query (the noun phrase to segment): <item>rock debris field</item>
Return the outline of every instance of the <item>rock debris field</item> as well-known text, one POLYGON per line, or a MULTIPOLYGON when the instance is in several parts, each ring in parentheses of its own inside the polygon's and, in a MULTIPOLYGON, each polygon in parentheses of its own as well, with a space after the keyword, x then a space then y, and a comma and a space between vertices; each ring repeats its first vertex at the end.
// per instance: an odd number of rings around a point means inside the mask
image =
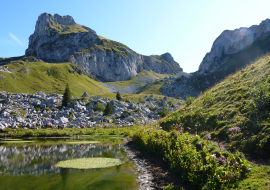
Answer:
POLYGON ((164 108, 169 111, 173 111, 180 105, 180 101, 177 106, 174 104, 165 97, 163 99, 152 96, 154 95, 144 97, 144 103, 138 104, 129 100, 123 101, 119 101, 115 99, 111 100, 107 98, 101 98, 97 96, 90 98, 86 98, 87 94, 86 93, 79 99, 73 99, 73 103, 68 103, 67 107, 61 106, 63 97, 62 95, 52 94, 45 94, 44 92, 40 92, 33 94, 11 93, 2 91, 0 94, 0 130, 8 127, 15 128, 21 127, 25 129, 33 129, 50 127, 55 128, 75 127, 80 128, 87 128, 101 126, 131 126, 135 124, 145 124, 156 120, 160 118, 160 114, 164 108), (98 105, 107 105, 108 102, 111 105, 113 112, 110 116, 104 116, 104 111, 95 111, 98 105))

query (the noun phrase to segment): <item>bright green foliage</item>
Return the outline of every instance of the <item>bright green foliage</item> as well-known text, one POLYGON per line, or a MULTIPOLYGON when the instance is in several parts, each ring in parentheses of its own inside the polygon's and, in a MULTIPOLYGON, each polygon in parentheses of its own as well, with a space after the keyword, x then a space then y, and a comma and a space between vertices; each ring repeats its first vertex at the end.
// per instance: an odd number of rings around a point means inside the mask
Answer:
POLYGON ((235 154, 224 154, 219 152, 220 157, 212 155, 212 153, 209 148, 211 144, 207 141, 201 140, 199 136, 193 136, 176 131, 168 132, 161 130, 153 129, 144 127, 139 129, 133 134, 132 138, 134 142, 146 150, 164 158, 169 163, 172 170, 180 174, 182 178, 188 180, 193 185, 207 189, 219 189, 228 187, 240 180, 246 178, 249 172, 250 163, 244 159, 242 155, 238 152, 235 154), (219 160, 223 157, 224 162, 219 160))
POLYGON ((122 100, 121 96, 119 92, 119 90, 116 94, 116 99, 120 101, 121 100, 122 100))
POLYGON ((99 111, 104 112, 105 111, 105 107, 102 103, 98 103, 93 109, 95 111, 99 111))
POLYGON ((186 98, 186 105, 188 106, 192 104, 192 103, 195 99, 195 97, 189 96, 186 98))
POLYGON ((104 113, 104 115, 107 115, 105 116, 110 115, 114 112, 113 111, 112 108, 110 104, 111 103, 107 103, 104 113))
POLYGON ((251 96, 253 97, 254 103, 253 105, 255 109, 257 109, 259 111, 267 110, 270 111, 270 82, 268 78, 268 82, 260 85, 255 89, 251 91, 250 92, 251 96))
POLYGON ((67 106, 67 103, 71 102, 71 92, 68 84, 67 83, 65 91, 63 95, 62 106, 67 106))

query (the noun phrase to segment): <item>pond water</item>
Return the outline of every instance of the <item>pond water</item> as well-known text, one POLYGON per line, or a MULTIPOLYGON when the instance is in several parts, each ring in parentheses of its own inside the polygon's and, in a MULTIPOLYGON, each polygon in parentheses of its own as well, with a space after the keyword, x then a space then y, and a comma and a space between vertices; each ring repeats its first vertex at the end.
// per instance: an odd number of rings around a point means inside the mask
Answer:
POLYGON ((62 190, 81 190, 83 189, 104 190, 108 189, 113 190, 130 190, 137 189, 138 185, 136 181, 137 176, 135 166, 131 159, 127 157, 127 156, 123 149, 121 148, 124 142, 122 139, 112 138, 93 139, 85 139, 81 140, 77 139, 45 140, 33 140, 33 142, 22 142, 12 141, 9 143, 0 141, 0 190, 27 190, 31 189, 36 190, 53 189, 62 190), (121 160, 123 165, 100 169, 79 169, 59 168, 54 165, 60 161, 81 158, 90 158, 93 157, 97 157, 116 158, 121 160), (85 142, 87 141, 100 141, 98 142, 85 142))

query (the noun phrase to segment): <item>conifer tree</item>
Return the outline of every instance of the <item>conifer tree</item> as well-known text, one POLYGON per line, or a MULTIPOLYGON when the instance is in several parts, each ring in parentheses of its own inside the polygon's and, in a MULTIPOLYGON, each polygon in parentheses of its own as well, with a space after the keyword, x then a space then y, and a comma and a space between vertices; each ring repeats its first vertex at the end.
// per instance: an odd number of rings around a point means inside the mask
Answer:
POLYGON ((110 104, 111 103, 107 103, 104 113, 104 115, 111 115, 113 112, 112 108, 110 104))
POLYGON ((63 95, 62 106, 67 106, 67 103, 71 102, 71 92, 68 84, 67 83, 65 91, 63 95))
POLYGON ((119 90, 116 94, 116 99, 118 100, 122 100, 121 96, 119 92, 119 90))

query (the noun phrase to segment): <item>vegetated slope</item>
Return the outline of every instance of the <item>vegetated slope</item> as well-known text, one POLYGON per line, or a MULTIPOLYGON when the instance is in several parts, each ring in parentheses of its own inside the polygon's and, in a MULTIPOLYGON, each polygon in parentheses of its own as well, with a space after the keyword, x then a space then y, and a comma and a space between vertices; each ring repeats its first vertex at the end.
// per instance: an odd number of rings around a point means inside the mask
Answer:
POLYGON ((180 77, 172 81, 170 85, 165 85, 164 91, 162 94, 174 97, 176 93, 179 97, 186 98, 187 94, 194 96, 194 95, 198 96, 200 93, 205 91, 226 78, 227 76, 240 70, 246 66, 252 64, 262 56, 267 55, 270 51, 270 33, 268 32, 259 39, 253 43, 237 53, 228 56, 227 61, 223 65, 219 66, 218 70, 214 71, 210 73, 199 74, 199 72, 192 73, 192 76, 188 78, 184 77, 180 77), (171 89, 167 87, 175 87, 177 86, 180 88, 175 88, 171 89), (169 91, 171 93, 165 93, 169 91))
POLYGON ((161 126, 168 131, 171 128, 173 124, 180 124, 187 130, 194 134, 197 133, 201 136, 205 136, 205 134, 210 133, 213 138, 218 138, 227 142, 230 144, 230 150, 232 151, 236 149, 247 153, 258 158, 269 158, 270 154, 270 77, 270 56, 265 56, 252 65, 248 66, 244 69, 232 75, 228 76, 225 80, 208 90, 189 105, 190 102, 183 108, 160 121, 161 126), (238 126, 242 131, 232 135, 229 129, 238 126))
MULTIPOLYGON (((106 87, 106 88, 112 92, 116 92, 118 91, 121 93, 138 93, 137 91, 139 90, 140 92, 140 88, 145 85, 152 84, 153 82, 166 77, 171 76, 168 74, 159 74, 152 71, 150 71, 144 70, 144 71, 139 73, 135 76, 133 77, 129 80, 124 81, 108 82, 101 83, 101 85, 106 87)), ((143 93, 146 94, 159 94, 161 93, 157 91, 153 92, 149 91, 149 93, 143 93)))
MULTIPOLYGON (((0 91, 6 91, 16 93, 33 93, 43 91, 46 93, 54 93, 63 94, 66 84, 68 83, 72 92, 72 95, 77 96, 81 96, 85 91, 89 94, 109 93, 109 91, 103 87, 97 82, 85 75, 82 69, 70 63, 55 63, 57 64, 50 63, 50 64, 42 62, 29 62, 27 57, 20 60, 13 61, 1 66, 7 71, 0 71, 0 91)), ((32 60, 34 59, 28 58, 32 60)))

